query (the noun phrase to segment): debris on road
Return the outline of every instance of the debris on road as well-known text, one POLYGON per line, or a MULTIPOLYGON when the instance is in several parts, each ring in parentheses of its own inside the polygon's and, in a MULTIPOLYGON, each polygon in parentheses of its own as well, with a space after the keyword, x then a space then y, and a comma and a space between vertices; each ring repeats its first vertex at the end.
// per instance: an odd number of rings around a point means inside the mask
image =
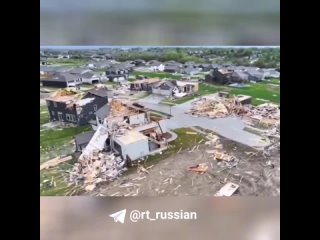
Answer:
POLYGON ((280 124, 280 109, 278 105, 270 103, 266 103, 256 106, 248 104, 244 105, 237 101, 237 97, 227 98, 215 96, 216 97, 207 97, 194 102, 192 107, 189 111, 185 112, 192 115, 207 117, 212 118, 222 118, 233 115, 234 116, 239 116, 248 118, 246 122, 252 126, 251 122, 256 125, 263 128, 269 128, 277 126, 280 124))

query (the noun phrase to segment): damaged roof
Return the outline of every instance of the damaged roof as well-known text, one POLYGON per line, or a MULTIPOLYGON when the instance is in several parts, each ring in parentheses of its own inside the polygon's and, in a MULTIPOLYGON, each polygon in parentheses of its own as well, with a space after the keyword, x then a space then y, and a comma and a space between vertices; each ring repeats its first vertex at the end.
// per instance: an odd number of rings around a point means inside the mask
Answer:
POLYGON ((148 137, 141 133, 137 131, 133 130, 129 131, 127 131, 123 136, 117 137, 117 141, 123 144, 124 145, 126 145, 141 141, 142 140, 148 140, 148 137))
POLYGON ((54 73, 49 75, 44 78, 41 79, 41 81, 47 81, 64 82, 73 81, 78 79, 77 77, 69 73, 64 73, 64 72, 62 73, 54 73))
POLYGON ((100 89, 96 89, 90 90, 87 92, 97 96, 102 97, 107 97, 108 95, 108 94, 107 90, 99 88, 100 89))
POLYGON ((103 119, 107 117, 111 111, 111 105, 109 104, 105 104, 105 105, 98 109, 95 113, 95 115, 101 119, 103 119))

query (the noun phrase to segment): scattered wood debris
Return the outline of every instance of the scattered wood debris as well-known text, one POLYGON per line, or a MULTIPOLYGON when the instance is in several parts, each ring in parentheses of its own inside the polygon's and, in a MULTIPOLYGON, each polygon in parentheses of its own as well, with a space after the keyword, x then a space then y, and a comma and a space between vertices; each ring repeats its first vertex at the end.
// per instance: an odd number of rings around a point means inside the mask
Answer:
POLYGON ((197 172, 201 174, 205 173, 206 171, 207 173, 208 168, 207 164, 203 163, 199 164, 198 164, 194 166, 189 167, 188 171, 189 170, 190 171, 197 172))
POLYGON ((55 158, 45 162, 46 163, 41 164, 40 167, 40 171, 44 169, 48 169, 52 167, 54 167, 60 164, 61 163, 68 161, 70 161, 72 158, 72 156, 68 156, 63 158, 57 157, 55 158))

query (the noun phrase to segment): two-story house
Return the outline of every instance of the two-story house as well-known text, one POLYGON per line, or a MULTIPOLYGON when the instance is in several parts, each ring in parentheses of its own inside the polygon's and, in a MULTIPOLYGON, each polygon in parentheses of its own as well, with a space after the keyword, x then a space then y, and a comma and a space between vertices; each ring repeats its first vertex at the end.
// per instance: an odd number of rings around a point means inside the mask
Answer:
POLYGON ((78 125, 84 125, 89 123, 89 121, 96 119, 95 112, 104 105, 108 102, 107 91, 103 89, 95 89, 89 91, 83 95, 80 93, 68 90, 61 90, 56 92, 50 97, 46 99, 48 109, 51 122, 52 121, 59 121, 68 123, 72 123, 78 125))

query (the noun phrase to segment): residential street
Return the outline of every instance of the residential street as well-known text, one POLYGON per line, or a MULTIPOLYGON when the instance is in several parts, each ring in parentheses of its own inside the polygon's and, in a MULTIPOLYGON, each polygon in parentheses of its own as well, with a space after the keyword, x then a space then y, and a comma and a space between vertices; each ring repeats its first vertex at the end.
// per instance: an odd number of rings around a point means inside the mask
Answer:
POLYGON ((170 107, 171 106, 153 103, 148 99, 141 99, 137 102, 147 108, 169 114, 171 114, 173 117, 168 120, 168 129, 172 129, 197 126, 217 132, 220 135, 248 146, 253 147, 259 148, 267 145, 269 143, 262 140, 261 136, 256 135, 251 133, 244 130, 245 124, 240 118, 236 117, 228 117, 224 118, 212 119, 204 117, 194 117, 190 115, 185 113, 191 106, 191 101, 181 104, 170 107))

